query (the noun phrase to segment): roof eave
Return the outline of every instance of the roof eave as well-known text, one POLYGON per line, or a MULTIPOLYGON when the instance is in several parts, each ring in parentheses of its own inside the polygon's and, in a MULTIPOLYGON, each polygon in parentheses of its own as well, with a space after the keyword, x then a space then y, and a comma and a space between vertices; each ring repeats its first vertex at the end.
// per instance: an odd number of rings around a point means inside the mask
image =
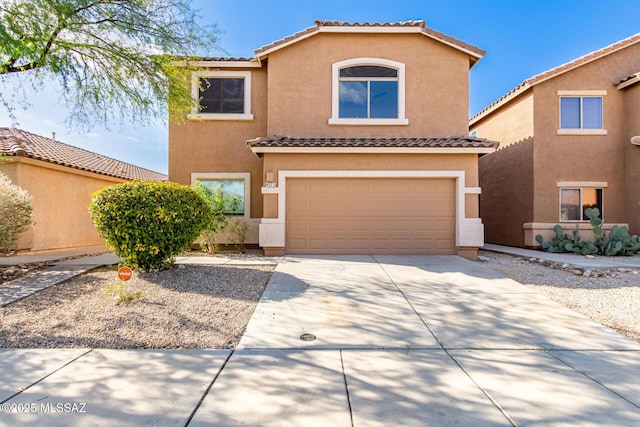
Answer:
POLYGON ((266 153, 301 154, 384 154, 487 154, 495 152, 496 148, 482 147, 278 147, 250 146, 250 148, 256 156, 261 157, 266 153))

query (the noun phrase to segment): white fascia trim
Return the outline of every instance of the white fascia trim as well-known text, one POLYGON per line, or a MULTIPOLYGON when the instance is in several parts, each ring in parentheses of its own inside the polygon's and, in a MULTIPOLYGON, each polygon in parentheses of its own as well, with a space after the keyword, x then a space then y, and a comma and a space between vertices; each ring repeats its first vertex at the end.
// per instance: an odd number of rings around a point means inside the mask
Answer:
POLYGON ((465 187, 466 172, 462 170, 423 171, 405 170, 279 170, 278 175, 278 187, 271 187, 270 194, 278 194, 278 218, 261 219, 264 224, 280 224, 282 235, 279 240, 285 242, 286 202, 286 186, 288 178, 443 178, 456 179, 456 246, 466 246, 460 228, 470 224, 481 224, 481 218, 465 218, 465 196, 468 192, 473 194, 477 191, 477 187, 465 187))
POLYGON ((313 148, 307 147, 250 147, 255 154, 270 153, 312 153, 316 154, 327 153, 362 154, 397 154, 399 153, 410 154, 489 154, 494 152, 496 148, 479 148, 475 147, 463 148, 426 148, 406 148, 402 147, 394 148, 370 147, 366 148, 350 147, 324 147, 313 148))
POLYGON ((248 220, 251 216, 251 173, 247 172, 191 172, 191 184, 193 184, 199 180, 235 180, 242 179, 244 180, 245 204, 244 214, 241 218, 248 220))
POLYGON ((636 73, 633 78, 632 78, 621 83, 616 86, 617 89, 620 90, 640 82, 640 73, 636 73))
POLYGON ((485 117, 491 114, 498 109, 520 95, 527 90, 532 87, 527 83, 521 87, 521 88, 506 96, 502 99, 498 101, 492 106, 487 108, 486 111, 480 113, 472 118, 469 122, 469 126, 470 128, 479 121, 485 117))
POLYGON ((640 145, 640 136, 635 136, 630 139, 631 143, 635 145, 640 145))
POLYGON ((430 34, 426 31, 422 31, 424 29, 420 28, 420 32, 424 35, 432 39, 449 46, 465 53, 476 58, 481 59, 483 58, 483 55, 481 55, 476 52, 471 51, 453 43, 447 41, 434 35, 430 34))
POLYGON ((362 58, 353 58, 337 62, 332 64, 332 115, 328 122, 330 124, 358 124, 362 125, 379 124, 406 125, 408 121, 405 116, 405 64, 403 63, 387 59, 366 57, 362 58), (375 65, 384 66, 396 69, 398 72, 398 118, 392 119, 345 119, 339 117, 339 101, 340 97, 339 90, 339 80, 340 69, 346 67, 357 65, 375 65), (376 123, 373 121, 391 121, 387 123, 376 123), (351 123, 349 122, 357 120, 357 123, 351 123))
POLYGON ((251 71, 207 70, 209 71, 196 71, 192 73, 191 91, 193 99, 197 101, 196 106, 192 107, 191 114, 187 115, 189 119, 209 120, 252 120, 253 116, 251 112, 251 94, 252 90, 251 71), (244 90, 244 113, 240 114, 205 113, 198 111, 199 99, 199 78, 238 78, 240 77, 245 79, 244 90))
POLYGON ((172 65, 176 66, 183 67, 189 66, 197 68, 262 68, 262 63, 258 60, 256 61, 173 61, 172 65))
POLYGON ((261 52, 257 53, 258 49, 256 52, 256 56, 259 60, 267 56, 271 53, 298 42, 314 35, 320 31, 316 28, 310 27, 307 29, 302 32, 309 30, 310 28, 314 30, 312 30, 299 36, 295 37, 288 41, 277 45, 271 48, 261 52))
POLYGON ((262 68, 262 64, 258 61, 197 61, 189 63, 195 67, 208 68, 262 68))

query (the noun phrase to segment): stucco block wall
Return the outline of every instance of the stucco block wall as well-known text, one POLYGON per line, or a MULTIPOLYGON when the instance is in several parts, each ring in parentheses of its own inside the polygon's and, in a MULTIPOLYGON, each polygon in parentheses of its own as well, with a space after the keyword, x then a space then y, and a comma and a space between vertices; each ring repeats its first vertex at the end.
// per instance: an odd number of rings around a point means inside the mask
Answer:
POLYGON ((301 41, 269 55, 268 61, 269 77, 269 98, 268 103, 269 119, 267 135, 277 135, 328 137, 390 137, 441 136, 462 135, 468 133, 469 56, 464 53, 419 34, 330 34, 324 33, 301 41), (382 58, 404 63, 406 74, 406 117, 409 121, 408 125, 385 126, 329 125, 328 121, 332 113, 332 64, 343 60, 367 57, 382 58))
POLYGON ((533 95, 531 89, 525 93, 522 94, 510 104, 502 109, 499 115, 492 115, 482 119, 475 123, 470 127, 470 131, 475 131, 478 137, 500 142, 499 148, 503 148, 507 146, 530 138, 534 136, 534 108, 533 95))
POLYGON ((247 140, 266 135, 267 121, 267 74, 265 69, 251 68, 252 92, 251 112, 254 116, 254 120, 187 120, 181 124, 169 123, 168 170, 169 181, 187 185, 191 184, 191 173, 251 172, 251 218, 262 218, 262 197, 260 189, 263 184, 262 163, 245 144, 247 140))
POLYGON ((636 83, 635 85, 623 90, 626 124, 624 145, 625 171, 625 218, 629 226, 631 234, 636 234, 640 235, 640 146, 631 144, 630 141, 632 137, 640 135, 640 83, 636 83))
POLYGON ((17 249, 34 251, 62 249, 78 247, 104 245, 93 224, 88 211, 92 194, 101 189, 124 181, 120 179, 111 178, 29 159, 19 159, 21 160, 0 166, 0 170, 10 176, 13 182, 30 193, 32 197, 33 223, 27 231, 22 234, 17 249))
POLYGON ((513 246, 522 246, 524 235, 522 225, 533 220, 533 189, 534 185, 533 166, 533 138, 526 139, 499 149, 495 152, 481 157, 479 161, 479 183, 482 190, 480 197, 480 215, 485 226, 485 242, 513 246))

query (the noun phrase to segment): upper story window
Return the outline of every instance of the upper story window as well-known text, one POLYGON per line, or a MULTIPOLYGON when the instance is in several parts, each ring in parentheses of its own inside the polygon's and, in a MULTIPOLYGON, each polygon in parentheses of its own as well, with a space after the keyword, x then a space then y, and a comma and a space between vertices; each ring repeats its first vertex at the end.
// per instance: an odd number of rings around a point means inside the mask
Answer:
POLYGON ((405 125, 409 123, 405 116, 405 97, 404 64, 394 61, 376 58, 360 58, 341 61, 332 65, 332 116, 329 120, 329 124, 360 125, 364 124, 377 125, 405 125))
POLYGON ((603 95, 606 95, 606 91, 558 91, 560 103, 560 123, 558 134, 581 134, 602 135, 607 133, 603 126, 603 95))
POLYGON ((247 71, 210 71, 208 72, 197 72, 193 74, 192 85, 192 95, 197 101, 197 107, 193 108, 189 118, 221 120, 250 120, 254 118, 251 112, 251 73, 247 71))

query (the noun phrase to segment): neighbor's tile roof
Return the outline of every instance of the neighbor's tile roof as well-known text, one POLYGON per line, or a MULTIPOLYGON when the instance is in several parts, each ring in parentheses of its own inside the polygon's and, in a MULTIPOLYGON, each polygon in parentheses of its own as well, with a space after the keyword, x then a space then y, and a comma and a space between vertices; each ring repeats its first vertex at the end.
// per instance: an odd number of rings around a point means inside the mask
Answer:
POLYGON ((48 138, 13 128, 0 127, 0 152, 10 156, 22 156, 99 174, 129 180, 151 180, 160 181, 167 180, 167 176, 156 172, 114 159, 48 138))
POLYGON ((640 32, 627 38, 614 43, 603 48, 587 54, 559 66, 543 72, 525 80, 513 89, 495 101, 473 116, 470 120, 470 125, 485 116, 516 95, 537 84, 555 77, 569 71, 623 49, 640 42, 640 32))
POLYGON ((259 57, 265 53, 292 43, 310 36, 321 31, 323 27, 335 27, 344 28, 346 33, 351 28, 361 27, 362 28, 387 28, 391 27, 402 28, 412 27, 421 28, 420 33, 467 52, 479 59, 486 53, 484 50, 427 27, 424 20, 413 20, 397 22, 349 22, 326 20, 315 20, 315 26, 310 27, 279 40, 273 42, 260 48, 255 51, 256 56, 259 57))
POLYGON ((499 142, 491 141, 486 139, 467 136, 410 138, 305 138, 286 136, 271 136, 267 137, 258 138, 247 141, 248 145, 253 148, 370 148, 496 148, 499 142))

